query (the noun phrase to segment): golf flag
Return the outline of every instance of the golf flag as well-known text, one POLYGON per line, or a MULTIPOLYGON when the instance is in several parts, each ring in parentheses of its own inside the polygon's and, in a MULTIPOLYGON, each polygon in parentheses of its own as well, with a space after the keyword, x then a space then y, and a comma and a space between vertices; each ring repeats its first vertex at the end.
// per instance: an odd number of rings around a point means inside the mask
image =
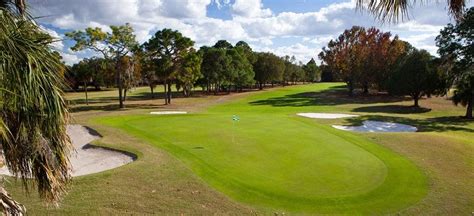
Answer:
POLYGON ((239 121, 240 120, 239 116, 235 115, 233 115, 232 118, 233 121, 239 121))

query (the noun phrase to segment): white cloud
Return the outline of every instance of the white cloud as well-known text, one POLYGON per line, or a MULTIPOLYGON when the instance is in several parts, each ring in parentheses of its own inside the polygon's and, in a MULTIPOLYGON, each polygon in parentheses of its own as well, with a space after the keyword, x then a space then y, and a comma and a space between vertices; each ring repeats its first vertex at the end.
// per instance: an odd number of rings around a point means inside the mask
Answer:
POLYGON ((82 59, 77 56, 78 55, 72 54, 61 52, 60 53, 63 58, 63 61, 68 65, 72 65, 79 62, 82 59))
POLYGON ((222 9, 224 7, 230 5, 230 0, 213 0, 213 1, 217 6, 218 9, 222 9))
POLYGON ((234 4, 232 6, 232 11, 234 16, 248 18, 268 17, 272 15, 272 11, 271 10, 267 8, 263 8, 263 3, 259 0, 236 0, 234 4))
MULTIPOLYGON (((420 48, 425 48, 434 54, 436 49, 434 45, 434 37, 444 25, 450 21, 443 4, 429 4, 412 8, 412 20, 395 25, 383 25, 375 20, 371 15, 355 11, 355 0, 350 0, 330 4, 315 11, 307 12, 297 12, 287 11, 276 14, 259 0, 183 0, 51 0, 30 0, 34 16, 46 16, 39 21, 64 30, 83 29, 87 27, 100 27, 108 31, 108 25, 122 25, 128 22, 133 26, 139 42, 143 42, 149 39, 154 32, 163 28, 173 28, 196 41, 196 47, 203 45, 211 45, 220 39, 225 39, 233 43, 242 40, 249 42, 257 50, 271 51, 283 55, 294 55, 300 60, 308 61, 310 57, 315 57, 320 49, 344 30, 355 25, 368 27, 375 26, 399 35, 401 39, 407 40, 420 48), (218 8, 229 7, 231 15, 230 19, 207 18, 207 12, 209 4, 215 4, 218 8), (286 44, 286 37, 291 37, 286 44)), ((87 55, 78 54, 74 56, 66 51, 67 57, 70 62, 87 55)), ((57 44, 57 48, 61 48, 61 44, 57 44)))
POLYGON ((159 11, 161 16, 177 18, 201 18, 206 17, 207 7, 211 2, 211 0, 164 0, 160 6, 159 11))
POLYGON ((54 49, 54 50, 59 51, 63 50, 64 46, 64 44, 62 41, 62 37, 55 31, 44 26, 39 25, 41 29, 52 37, 54 42, 49 45, 54 49))

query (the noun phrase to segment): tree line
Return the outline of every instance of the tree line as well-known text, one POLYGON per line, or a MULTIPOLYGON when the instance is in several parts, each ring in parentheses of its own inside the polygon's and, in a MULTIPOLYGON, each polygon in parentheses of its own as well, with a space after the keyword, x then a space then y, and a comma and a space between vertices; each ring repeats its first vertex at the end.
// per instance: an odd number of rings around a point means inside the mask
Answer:
POLYGON ((96 90, 100 90, 101 86, 112 87, 117 87, 119 92, 119 105, 123 109, 127 91, 137 85, 145 84, 150 87, 151 97, 154 98, 154 90, 158 84, 164 86, 165 104, 171 104, 173 86, 186 97, 190 96, 194 88, 198 86, 208 93, 217 94, 221 92, 239 91, 255 88, 261 89, 270 84, 288 85, 300 82, 315 82, 320 80, 320 71, 314 59, 305 64, 296 61, 294 56, 279 57, 272 53, 254 52, 247 42, 240 41, 233 45, 225 40, 219 40, 212 46, 202 46, 197 51, 194 47, 195 42, 178 31, 166 28, 158 31, 146 43, 140 44, 136 41, 133 29, 128 23, 122 26, 110 26, 112 32, 106 32, 99 28, 88 28, 83 31, 75 31, 66 33, 67 37, 75 41, 75 45, 70 49, 77 51, 88 49, 97 52, 101 56, 89 59, 85 59, 69 68, 65 76, 73 89, 78 90, 81 86, 85 92, 87 101, 87 88, 92 85, 96 90))

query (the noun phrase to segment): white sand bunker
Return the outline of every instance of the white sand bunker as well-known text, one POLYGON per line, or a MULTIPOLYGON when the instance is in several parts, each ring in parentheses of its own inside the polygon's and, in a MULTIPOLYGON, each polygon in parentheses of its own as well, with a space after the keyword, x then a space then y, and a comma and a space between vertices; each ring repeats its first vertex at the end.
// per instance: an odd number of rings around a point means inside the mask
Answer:
POLYGON ((309 117, 307 118, 324 119, 334 119, 343 118, 358 117, 358 115, 343 114, 333 113, 297 113, 298 116, 309 117))
MULTIPOLYGON (((116 150, 94 146, 89 144, 92 141, 100 138, 100 135, 96 134, 85 127, 80 125, 68 125, 67 132, 70 137, 76 151, 71 153, 70 158, 72 169, 72 176, 80 176, 100 172, 118 167, 132 162, 135 160, 136 156, 130 153, 123 152, 116 150)), ((0 174, 7 175, 12 175, 4 165, 0 170, 0 174)))
POLYGON ((183 111, 160 111, 158 112, 150 112, 150 114, 157 115, 166 115, 181 114, 187 114, 187 112, 183 111))
POLYGON ((337 129, 349 131, 368 132, 416 132, 417 128, 412 126, 403 124, 387 122, 375 121, 364 121, 362 126, 345 126, 333 125, 332 127, 336 128, 337 129))

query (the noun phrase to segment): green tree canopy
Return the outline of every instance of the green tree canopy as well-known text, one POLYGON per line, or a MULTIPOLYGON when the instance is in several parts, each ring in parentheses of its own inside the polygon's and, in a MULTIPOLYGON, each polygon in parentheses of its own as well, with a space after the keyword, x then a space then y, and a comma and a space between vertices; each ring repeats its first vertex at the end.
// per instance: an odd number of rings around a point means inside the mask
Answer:
POLYGON ((123 57, 129 55, 132 51, 138 47, 133 30, 130 24, 126 24, 121 26, 110 26, 112 31, 111 33, 103 31, 101 28, 87 28, 83 31, 79 30, 66 33, 65 35, 75 41, 74 46, 70 48, 74 51, 78 51, 88 49, 100 53, 107 60, 114 61, 116 68, 115 68, 119 93, 119 104, 120 108, 124 108, 124 77, 120 70, 118 69, 120 61, 123 57))
POLYGON ((419 107, 419 99, 425 96, 440 93, 446 87, 437 84, 441 82, 441 78, 435 64, 434 66, 433 57, 425 50, 417 50, 415 49, 403 58, 401 60, 398 67, 392 76, 389 83, 389 93, 396 95, 408 95, 413 98, 415 107, 419 107))
POLYGON ((223 82, 225 78, 224 73, 225 75, 230 67, 231 59, 227 55, 226 50, 222 49, 203 47, 205 48, 201 48, 201 52, 203 52, 203 59, 201 69, 202 73, 206 79, 207 85, 207 90, 210 91, 212 85, 214 85, 214 91, 216 94, 218 90, 219 92, 219 87, 223 82))
POLYGON ((450 79, 456 90, 452 99, 455 104, 461 104, 467 107, 466 114, 467 119, 473 117, 472 113, 474 100, 474 85, 472 82, 472 76, 474 65, 474 7, 472 7, 466 11, 462 19, 454 25, 453 24, 449 24, 441 31, 439 36, 437 36, 436 41, 438 48, 438 52, 445 61, 449 68, 450 79))
POLYGON ((219 42, 218 40, 214 46, 213 46, 214 48, 225 49, 231 49, 233 48, 232 44, 225 40, 219 40, 219 42))
POLYGON ((271 53, 257 53, 257 60, 254 65, 255 76, 255 80, 259 83, 260 89, 263 89, 263 85, 269 82, 282 81, 283 79, 283 74, 285 70, 285 64, 283 60, 279 57, 271 53))
POLYGON ((149 41, 144 44, 144 47, 151 59, 151 60, 155 62, 158 76, 163 79, 166 91, 165 104, 171 104, 171 86, 176 77, 176 73, 182 69, 183 62, 186 56, 194 44, 194 41, 182 35, 178 30, 164 29, 156 32, 154 36, 149 41))
POLYGON ((309 82, 317 82, 321 80, 321 71, 312 57, 303 68, 305 73, 305 80, 309 82))
POLYGON ((179 84, 182 86, 184 95, 187 97, 191 95, 191 91, 194 86, 194 85, 198 79, 202 77, 201 70, 202 58, 200 54, 193 49, 191 51, 187 53, 183 60, 182 65, 176 76, 179 84))
POLYGON ((248 86, 254 84, 254 76, 255 76, 252 65, 251 64, 246 57, 244 53, 240 51, 236 48, 230 50, 228 50, 226 54, 229 58, 231 62, 230 63, 230 69, 232 72, 233 79, 232 80, 232 84, 234 84, 236 88, 236 89, 241 90, 244 86, 248 86))

